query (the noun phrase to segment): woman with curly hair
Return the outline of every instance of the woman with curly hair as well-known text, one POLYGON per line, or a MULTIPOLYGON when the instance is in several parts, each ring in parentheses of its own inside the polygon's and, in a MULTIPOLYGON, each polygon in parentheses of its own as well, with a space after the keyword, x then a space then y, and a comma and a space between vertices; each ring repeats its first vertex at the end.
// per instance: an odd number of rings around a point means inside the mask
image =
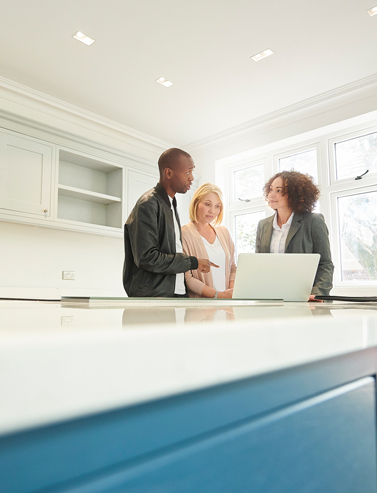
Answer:
POLYGON ((334 268, 331 258, 328 229, 325 223, 323 215, 312 212, 320 194, 319 188, 314 184, 311 176, 294 171, 284 171, 274 175, 264 186, 264 195, 270 207, 276 211, 274 215, 260 221, 258 225, 256 243, 256 253, 320 253, 320 259, 310 299, 317 295, 328 295, 332 287, 332 281, 334 268))

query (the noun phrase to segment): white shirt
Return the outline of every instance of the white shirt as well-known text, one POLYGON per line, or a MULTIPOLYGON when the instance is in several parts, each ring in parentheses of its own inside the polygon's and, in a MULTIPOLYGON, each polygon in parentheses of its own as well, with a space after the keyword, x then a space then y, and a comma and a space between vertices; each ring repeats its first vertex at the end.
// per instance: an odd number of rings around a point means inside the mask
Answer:
POLYGON ((226 260, 225 253, 221 244, 217 236, 213 244, 209 243, 204 237, 201 237, 207 252, 209 260, 213 263, 219 266, 219 268, 211 267, 211 271, 213 282, 213 287, 218 291, 223 291, 226 289, 225 276, 225 264, 226 260))
MULTIPOLYGON (((170 201, 173 214, 173 218, 175 234, 176 253, 183 253, 182 244, 180 238, 180 229, 178 224, 176 218, 173 205, 173 199, 168 195, 170 201)), ((175 294, 183 295, 186 294, 186 290, 184 282, 184 273, 177 273, 176 276, 174 295, 175 294)))
POLYGON ((291 224, 293 219, 294 213, 291 214, 287 222, 280 228, 277 223, 277 213, 275 213, 273 224, 273 231, 271 239, 270 248, 270 253, 285 253, 285 245, 291 224))

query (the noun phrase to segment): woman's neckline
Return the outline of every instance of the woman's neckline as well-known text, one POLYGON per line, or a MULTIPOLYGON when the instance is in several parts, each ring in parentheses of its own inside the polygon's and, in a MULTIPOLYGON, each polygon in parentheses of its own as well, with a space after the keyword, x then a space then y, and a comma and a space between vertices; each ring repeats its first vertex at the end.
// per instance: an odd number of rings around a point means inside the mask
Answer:
POLYGON ((195 222, 193 222, 194 226, 196 229, 201 238, 203 238, 211 245, 213 245, 215 242, 217 238, 217 235, 215 230, 213 226, 209 224, 210 227, 215 234, 215 238, 213 242, 212 243, 209 241, 201 234, 196 225, 195 222))

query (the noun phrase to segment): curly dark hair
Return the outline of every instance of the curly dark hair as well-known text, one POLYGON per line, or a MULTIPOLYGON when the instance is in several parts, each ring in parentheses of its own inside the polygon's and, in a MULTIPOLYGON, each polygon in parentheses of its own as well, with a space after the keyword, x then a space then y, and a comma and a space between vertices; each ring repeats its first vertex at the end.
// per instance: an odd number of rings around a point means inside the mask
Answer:
POLYGON ((292 211, 296 213, 312 212, 320 194, 319 188, 315 185, 311 176, 306 174, 291 170, 292 171, 283 171, 276 174, 266 183, 263 189, 264 197, 267 199, 271 184, 276 178, 281 177, 283 182, 283 195, 288 194, 288 204, 292 211))

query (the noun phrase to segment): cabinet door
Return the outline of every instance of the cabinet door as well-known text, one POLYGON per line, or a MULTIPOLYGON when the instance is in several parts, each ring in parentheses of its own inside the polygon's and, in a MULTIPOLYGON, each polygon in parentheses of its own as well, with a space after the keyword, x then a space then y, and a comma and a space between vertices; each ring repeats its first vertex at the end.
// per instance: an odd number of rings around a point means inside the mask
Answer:
POLYGON ((152 188, 157 184, 158 180, 157 174, 156 176, 146 174, 132 170, 129 170, 128 174, 127 193, 127 208, 126 217, 128 217, 135 205, 138 199, 146 192, 152 188))
MULTIPOLYGON (((141 195, 155 186, 158 180, 157 175, 153 176, 131 170, 130 169, 128 176, 127 199, 127 208, 128 206, 126 217, 130 214, 137 201, 141 195)), ((194 187, 185 194, 176 194, 180 222, 182 226, 189 222, 189 204, 195 191, 194 187)))
POLYGON ((361 492, 376 493, 376 445, 375 382, 373 378, 365 378, 264 416, 218 434, 210 434, 202 439, 187 440, 182 447, 168 448, 165 454, 156 455, 144 463, 139 461, 108 477, 104 477, 96 484, 95 479, 86 487, 74 491, 173 493, 205 493, 209 492, 224 493, 352 493, 361 492))
POLYGON ((191 188, 187 193, 183 194, 176 194, 177 204, 178 204, 178 208, 180 219, 181 226, 183 226, 189 222, 190 222, 189 215, 189 206, 192 198, 195 192, 196 188, 191 187, 191 188))
POLYGON ((51 191, 52 147, 14 133, 0 132, 0 208, 7 210, 42 216, 50 215, 51 191))

